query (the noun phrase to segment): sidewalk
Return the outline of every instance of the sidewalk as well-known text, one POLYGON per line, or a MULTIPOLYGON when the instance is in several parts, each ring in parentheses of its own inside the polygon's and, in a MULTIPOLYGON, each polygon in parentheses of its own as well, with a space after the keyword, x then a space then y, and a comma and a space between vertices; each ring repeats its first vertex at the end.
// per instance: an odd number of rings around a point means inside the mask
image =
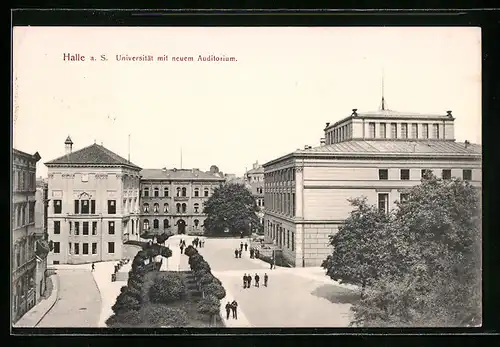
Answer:
POLYGON ((58 296, 59 292, 59 277, 56 272, 47 278, 51 278, 53 288, 51 293, 49 297, 42 300, 29 311, 20 318, 13 326, 17 328, 20 327, 27 327, 31 328, 36 327, 46 314, 50 311, 57 301, 58 296))
POLYGON ((236 299, 232 293, 228 289, 230 284, 225 283, 224 276, 220 275, 224 272, 212 272, 212 274, 220 280, 226 292, 226 297, 220 301, 221 304, 220 311, 221 318, 224 323, 226 328, 246 327, 245 328, 251 327, 251 325, 243 312, 239 306, 237 310, 237 314, 238 320, 232 318, 232 311, 229 319, 226 319, 227 315, 226 311, 225 306, 228 301, 231 302, 236 299))

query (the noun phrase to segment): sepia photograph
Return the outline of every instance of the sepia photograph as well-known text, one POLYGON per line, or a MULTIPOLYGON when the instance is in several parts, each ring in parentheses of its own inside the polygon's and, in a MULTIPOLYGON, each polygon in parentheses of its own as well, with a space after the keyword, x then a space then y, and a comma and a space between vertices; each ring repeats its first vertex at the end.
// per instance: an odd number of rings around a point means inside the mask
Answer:
POLYGON ((475 27, 251 27, 14 26, 12 30, 11 328, 148 328, 254 328, 368 328, 480 327, 482 323, 482 261, 481 28, 475 27))

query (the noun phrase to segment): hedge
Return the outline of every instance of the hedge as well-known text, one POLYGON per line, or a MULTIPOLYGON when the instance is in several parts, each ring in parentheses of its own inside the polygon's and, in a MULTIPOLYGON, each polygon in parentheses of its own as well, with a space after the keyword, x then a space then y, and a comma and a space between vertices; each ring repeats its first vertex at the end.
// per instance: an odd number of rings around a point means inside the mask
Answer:
POLYGON ((222 285, 213 281, 202 288, 205 295, 210 296, 215 296, 218 300, 222 300, 226 295, 226 292, 222 285))
POLYGON ((176 274, 168 274, 164 277, 156 277, 153 284, 150 288, 149 293, 150 301, 158 303, 168 303, 179 300, 186 296, 186 288, 183 280, 180 275, 176 274))
POLYGON ((150 326, 159 327, 186 327, 189 323, 188 315, 184 310, 167 306, 162 304, 155 305, 150 305, 144 314, 144 322, 150 326))

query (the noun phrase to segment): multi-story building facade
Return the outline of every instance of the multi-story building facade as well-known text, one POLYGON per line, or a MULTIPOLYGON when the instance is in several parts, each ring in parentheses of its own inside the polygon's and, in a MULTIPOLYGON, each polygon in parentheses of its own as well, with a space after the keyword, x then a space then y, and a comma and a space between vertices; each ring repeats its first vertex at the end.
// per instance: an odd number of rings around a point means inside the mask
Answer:
POLYGON ((12 156, 13 170, 12 187, 13 187, 11 216, 12 238, 12 317, 14 323, 37 303, 43 293, 45 285, 45 271, 44 264, 46 264, 43 253, 37 255, 37 244, 42 235, 37 234, 35 226, 36 186, 36 165, 40 158, 38 152, 32 155, 13 148, 12 156))
POLYGON ((353 208, 347 199, 365 196, 371 204, 375 204, 386 213, 396 206, 394 201, 405 199, 406 189, 418 184, 430 171, 444 179, 455 177, 470 181, 474 186, 481 187, 481 145, 456 142, 454 136, 454 118, 450 110, 444 115, 410 114, 382 109, 376 112, 358 113, 356 109, 347 117, 333 124, 326 123, 325 136, 318 147, 313 148, 309 146, 264 164, 265 188, 265 238, 276 243, 289 263, 295 266, 318 266, 332 250, 328 244, 330 235, 336 233, 353 208))
POLYGON ((49 256, 49 264, 74 264, 101 261, 122 259, 122 242, 130 238, 138 239, 139 221, 139 193, 141 168, 102 146, 95 143, 76 151, 71 150, 73 143, 68 135, 65 144, 66 154, 45 164, 48 169, 48 206, 47 221, 48 237, 53 243, 53 249, 49 256))
POLYGON ((263 166, 258 164, 258 162, 255 162, 252 168, 245 173, 245 181, 249 183, 250 190, 255 199, 256 203, 259 208, 259 212, 257 214, 259 218, 260 223, 263 224, 264 220, 264 170, 263 166))
POLYGON ((203 233, 203 225, 206 217, 203 213, 204 203, 212 194, 214 189, 225 182, 225 178, 219 174, 217 169, 207 172, 203 172, 198 169, 165 169, 145 169, 141 171, 141 231, 159 233, 167 232, 176 234, 195 233, 203 233))

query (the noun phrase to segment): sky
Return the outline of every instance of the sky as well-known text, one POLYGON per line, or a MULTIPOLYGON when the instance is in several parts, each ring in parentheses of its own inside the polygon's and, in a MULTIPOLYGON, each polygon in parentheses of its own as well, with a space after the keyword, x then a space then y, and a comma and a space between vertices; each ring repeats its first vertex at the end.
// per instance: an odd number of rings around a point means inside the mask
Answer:
POLYGON ((13 147, 29 153, 39 152, 42 158, 37 166, 37 176, 46 176, 48 170, 43 163, 64 155, 64 141, 68 135, 72 137, 74 151, 96 142, 126 158, 130 152, 131 161, 143 168, 181 168, 181 152, 183 168, 197 168, 207 171, 211 165, 217 165, 222 172, 241 175, 257 161, 262 164, 308 145, 319 146, 326 122, 333 123, 350 115, 355 107, 359 112, 378 110, 381 101, 383 76, 386 108, 398 111, 439 114, 452 110, 455 117, 455 138, 481 144, 481 30, 473 27, 348 27, 252 27, 225 28, 93 27, 15 27, 13 34, 13 147), (153 56, 154 61, 117 61, 116 55, 153 56), (234 61, 197 61, 199 56, 235 57, 234 61), (64 54, 85 56, 85 61, 64 61, 64 54), (194 61, 173 61, 173 57, 193 56, 194 61), (169 61, 158 61, 156 57, 168 55, 169 61), (105 54, 107 61, 99 60, 105 54))

